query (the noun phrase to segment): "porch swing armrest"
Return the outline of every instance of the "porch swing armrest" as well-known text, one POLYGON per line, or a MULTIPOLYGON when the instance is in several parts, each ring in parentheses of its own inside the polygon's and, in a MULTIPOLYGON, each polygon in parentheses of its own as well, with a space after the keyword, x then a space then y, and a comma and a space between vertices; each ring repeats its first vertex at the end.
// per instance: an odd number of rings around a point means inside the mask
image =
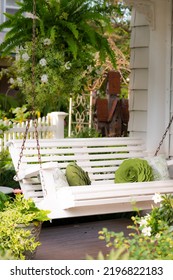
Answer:
POLYGON ((167 163, 168 167, 169 167, 173 166, 173 159, 169 159, 168 161, 167 159, 167 163))
POLYGON ((173 167, 173 159, 168 159, 167 162, 168 169, 170 167, 173 167))
POLYGON ((40 164, 36 164, 31 166, 32 167, 27 168, 24 170, 19 171, 18 175, 15 177, 17 177, 16 181, 18 181, 29 178, 39 175, 40 168, 41 169, 45 170, 48 169, 53 169, 58 167, 58 163, 56 162, 45 162, 47 163, 43 163, 40 167, 40 164))

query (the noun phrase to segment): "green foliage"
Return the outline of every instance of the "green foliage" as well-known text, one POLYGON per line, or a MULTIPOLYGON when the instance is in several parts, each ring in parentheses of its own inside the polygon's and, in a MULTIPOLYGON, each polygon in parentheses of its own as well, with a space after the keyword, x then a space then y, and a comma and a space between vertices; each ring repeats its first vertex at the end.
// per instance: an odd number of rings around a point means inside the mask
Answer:
POLYGON ((167 226, 172 227, 173 225, 173 195, 171 194, 164 195, 160 196, 159 194, 155 194, 154 198, 153 198, 156 204, 158 203, 161 205, 157 206, 153 206, 151 213, 150 213, 142 218, 139 218, 139 220, 137 220, 140 225, 141 229, 145 232, 146 227, 147 228, 150 229, 151 235, 154 235, 160 232, 160 231, 164 231, 167 227, 167 226))
POLYGON ((4 134, 4 132, 9 130, 11 126, 4 125, 3 123, 0 123, 0 138, 3 138, 4 134))
POLYGON ((0 172, 0 184, 1 186, 5 186, 9 187, 13 189, 17 189, 20 188, 19 182, 14 180, 14 175, 15 177, 16 173, 13 167, 10 168, 2 170, 4 169, 1 169, 0 172))
POLYGON ((37 207, 36 206, 32 199, 25 199, 23 195, 21 194, 16 194, 15 198, 7 201, 5 204, 5 208, 4 209, 6 212, 7 214, 7 211, 11 212, 12 215, 12 217, 14 212, 16 222, 19 224, 23 224, 28 225, 31 223, 35 223, 42 222, 49 220, 48 215, 51 212, 47 210, 42 210, 37 207))
MULTIPOLYGON (((96 260, 127 260, 129 258, 129 254, 126 249, 127 248, 121 247, 123 248, 119 248, 115 250, 116 249, 111 249, 110 253, 109 254, 105 256, 101 251, 99 252, 96 258, 96 260)), ((94 260, 94 258, 92 256, 88 255, 86 257, 87 260, 94 260)))
POLYGON ((40 226, 41 222, 49 220, 48 215, 50 211, 42 210, 38 209, 35 204, 31 199, 25 199, 22 194, 17 194, 14 198, 10 198, 6 195, 0 194, 0 203, 1 207, 0 216, 0 252, 3 258, 9 259, 25 259, 26 252, 34 252, 40 243, 32 233, 30 226, 33 224, 35 226, 40 226))
POLYGON ((73 132, 72 136, 70 137, 75 138, 88 138, 101 137, 100 133, 95 129, 93 128, 84 127, 82 130, 77 133, 73 132))
POLYGON ((3 186, 7 186, 13 188, 19 188, 19 182, 18 182, 13 179, 16 173, 14 169, 10 155, 8 150, 7 149, 3 149, 0 153, 0 185, 3 186))
POLYGON ((129 237, 124 236, 124 232, 118 233, 107 231, 107 229, 103 229, 100 233, 100 238, 105 240, 107 242, 107 246, 109 247, 113 247, 115 250, 121 248, 126 248, 127 258, 127 259, 132 260, 164 260, 173 259, 173 253, 170 249, 173 245, 173 232, 168 229, 161 234, 157 236, 146 236, 140 233, 138 227, 134 226, 133 228, 136 232, 132 232, 129 237))
POLYGON ((118 2, 116 5, 116 7, 111 16, 111 18, 114 29, 116 29, 116 32, 112 35, 116 37, 115 38, 117 47, 121 49, 121 50, 128 60, 130 59, 130 26, 131 12, 129 8, 122 2, 118 2))
POLYGON ((19 52, 17 58, 8 70, 12 74, 11 85, 12 88, 19 88, 24 95, 27 102, 31 107, 35 106, 43 112, 49 103, 49 111, 54 110, 60 107, 60 103, 66 103, 70 93, 78 93, 86 90, 93 77, 97 77, 99 74, 96 70, 96 59, 100 61, 98 68, 99 69, 108 56, 115 67, 115 54, 110 45, 106 36, 111 33, 111 14, 114 9, 114 5, 108 4, 104 1, 93 1, 92 6, 90 1, 86 0, 81 0, 77 1, 71 0, 64 0, 56 1, 52 0, 46 1, 36 1, 36 14, 35 18, 36 28, 36 36, 35 45, 33 46, 32 41, 33 9, 31 0, 24 0, 20 4, 20 9, 13 15, 6 14, 8 20, 0 26, 0 30, 6 28, 10 28, 5 37, 4 41, 0 46, 0 50, 4 56, 19 46, 19 52), (32 70, 33 52, 35 57, 34 76, 33 81, 32 70))
POLYGON ((7 211, 3 212, 0 212, 0 250, 4 253, 8 250, 14 258, 19 259, 25 259, 25 252, 28 251, 33 252, 40 244, 40 242, 36 242, 34 237, 32 237, 30 230, 27 230, 24 228, 19 227, 16 223, 16 216, 13 214, 18 214, 11 211, 7 211))
POLYGON ((9 196, 6 195, 2 192, 0 192, 0 211, 2 211, 5 207, 5 202, 6 202, 10 199, 9 196))
POLYGON ((0 249, 0 260, 13 260, 17 259, 15 258, 14 257, 11 252, 12 251, 8 250, 4 251, 5 250, 0 249))
MULTIPOLYGON (((105 57, 108 54, 114 62, 114 55, 107 41, 103 35, 105 31, 111 30, 110 14, 114 7, 114 5, 105 5, 105 0, 103 3, 97 0, 91 5, 90 1, 86 0, 81 0, 77 1, 71 0, 62 0, 58 1, 50 0, 49 1, 41 0, 36 2, 36 28, 37 34, 35 35, 41 34, 41 36, 49 38, 59 46, 58 50, 63 48, 68 56, 72 56, 76 59, 80 54, 81 50, 89 44, 93 49, 94 52, 99 51, 101 57, 105 57)), ((28 0, 25 0, 17 4, 20 5, 20 9, 13 15, 5 14, 8 19, 6 22, 0 25, 0 31, 10 27, 10 31, 6 33, 5 41, 0 46, 0 51, 6 54, 15 49, 15 47, 23 45, 28 41, 32 41, 32 23, 33 13, 32 1, 28 0)))
MULTIPOLYGON (((12 117, 11 110, 12 107, 15 107, 13 108, 20 106, 21 100, 20 101, 16 98, 12 96, 8 96, 6 92, 6 94, 1 93, 3 94, 0 94, 0 119, 3 119, 7 117, 10 118, 12 117)), ((20 99, 20 96, 19 97, 20 99)))
MULTIPOLYGON (((6 125, 2 122, 0 122, 0 138, 3 138, 4 136, 4 132, 8 131, 12 126, 13 125, 6 125)), ((0 154, 0 168, 1 166, 1 160, 5 161, 4 160, 4 158, 6 155, 7 154, 3 151, 1 151, 0 154)), ((3 114, 3 113, 1 110, 0 113, 1 113, 3 114)), ((1 118, 1 114, 0 114, 0 118, 1 118)))
MULTIPOLYGON (((39 50, 38 40, 50 39, 56 52, 51 53, 55 69, 51 70, 52 66, 48 64, 44 69, 46 73, 42 74, 50 74, 50 78, 48 83, 41 86, 39 91, 33 96, 31 88, 31 68, 29 72, 25 71, 26 75, 24 80, 26 80, 28 85, 24 86, 19 85, 21 76, 15 74, 16 70, 11 73, 11 77, 18 78, 18 83, 14 83, 11 87, 21 90, 19 92, 24 95, 25 100, 31 105, 34 97, 34 103, 41 111, 44 115, 51 111, 67 110, 67 101, 69 94, 80 93, 84 91, 88 91, 88 87, 96 85, 95 81, 105 76, 108 70, 116 69, 121 72, 123 85, 127 86, 126 78, 129 76, 129 41, 130 37, 129 10, 122 2, 117 2, 109 0, 96 0, 91 2, 90 0, 61 0, 57 1, 53 0, 41 0, 36 2, 36 16, 35 20, 36 26, 36 57, 39 50), (61 57, 62 52, 64 56, 60 63, 61 65, 70 62, 70 69, 62 73, 60 68, 56 61, 56 55, 57 51, 61 57), (122 62, 116 66, 116 60, 122 62), (34 96, 39 95, 36 102, 34 96), (57 80, 52 77, 58 76, 57 80)), ((29 0, 25 0, 17 4, 21 7, 14 15, 6 14, 8 20, 4 23, 0 25, 0 31, 8 28, 5 40, 0 46, 1 55, 6 55, 12 52, 16 52, 16 47, 26 47, 28 43, 32 41, 33 7, 33 2, 29 0)), ((45 52, 41 52, 44 59, 48 50, 45 47, 45 52)), ((40 79, 36 79, 37 89, 40 84, 40 79)), ((36 64, 39 62, 36 58, 36 64)), ((10 107, 18 107, 19 105, 10 107)))
POLYGON ((28 119, 30 115, 30 112, 28 110, 26 105, 24 104, 23 106, 14 108, 11 108, 12 113, 14 114, 14 119, 12 119, 16 122, 20 122, 24 121, 28 119))
POLYGON ((62 95, 62 93, 68 93, 72 90, 74 92, 78 90, 80 86, 80 83, 83 78, 81 75, 81 66, 78 61, 74 61, 73 66, 70 62, 65 59, 63 52, 58 52, 54 44, 48 39, 49 44, 46 43, 46 38, 41 38, 36 44, 37 53, 36 54, 36 63, 34 69, 34 83, 34 93, 33 91, 32 68, 32 43, 27 43, 24 48, 20 50, 18 54, 18 58, 13 64, 9 71, 14 73, 11 82, 11 88, 19 87, 21 91, 24 95, 30 107, 32 108, 34 102, 34 106, 40 110, 43 110, 49 103, 49 109, 55 109, 55 108, 59 101, 61 95, 61 102, 63 100, 67 102, 68 95, 62 95))
POLYGON ((8 150, 7 149, 3 149, 0 153, 0 171, 4 172, 4 170, 12 167, 12 163, 10 155, 8 150))
POLYGON ((159 202, 161 201, 161 205, 157 207, 153 207, 150 213, 143 217, 135 216, 137 217, 132 217, 133 224, 127 227, 133 231, 126 237, 123 232, 116 233, 113 231, 108 231, 105 227, 99 233, 99 239, 104 240, 109 248, 113 248, 113 252, 118 253, 121 249, 126 259, 133 260, 173 260, 173 251, 169 249, 173 247, 173 228, 172 224, 173 220, 173 195, 166 195, 159 197, 157 193, 153 199, 159 202))

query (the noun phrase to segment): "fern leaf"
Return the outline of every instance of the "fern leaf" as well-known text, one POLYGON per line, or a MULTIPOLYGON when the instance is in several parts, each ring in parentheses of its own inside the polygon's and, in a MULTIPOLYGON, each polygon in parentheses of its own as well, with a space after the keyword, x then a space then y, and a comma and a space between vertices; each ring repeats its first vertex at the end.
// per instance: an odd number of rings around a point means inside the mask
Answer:
POLYGON ((86 42, 90 44, 94 47, 96 48, 97 43, 96 40, 96 32, 93 28, 88 25, 84 24, 86 23, 81 23, 81 25, 83 32, 83 36, 85 36, 85 38, 86 42))
POLYGON ((9 21, 6 21, 0 25, 0 31, 2 31, 7 28, 11 27, 11 26, 12 21, 11 20, 7 20, 9 21))
POLYGON ((53 26, 50 30, 49 32, 50 34, 49 35, 52 42, 54 42, 56 38, 56 34, 58 33, 59 28, 57 26, 53 26))
POLYGON ((64 21, 60 21, 60 25, 61 23, 62 27, 65 27, 70 30, 75 38, 76 39, 78 39, 79 33, 77 29, 77 28, 76 24, 70 22, 64 21))
POLYGON ((76 40, 73 40, 75 39, 71 36, 69 36, 65 38, 66 42, 67 42, 69 51, 71 52, 75 60, 77 58, 78 48, 76 40))
POLYGON ((45 26, 43 20, 40 19, 39 22, 39 27, 41 36, 45 36, 45 26))

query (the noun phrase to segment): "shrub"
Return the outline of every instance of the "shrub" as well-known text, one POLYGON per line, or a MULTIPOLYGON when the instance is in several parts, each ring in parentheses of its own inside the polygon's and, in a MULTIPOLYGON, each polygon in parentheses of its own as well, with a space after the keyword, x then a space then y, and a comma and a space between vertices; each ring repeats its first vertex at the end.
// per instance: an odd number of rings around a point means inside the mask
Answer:
MULTIPOLYGON (((173 195, 169 194, 161 196, 159 194, 155 194, 153 198, 154 202, 158 205, 152 207, 152 209, 150 213, 142 217, 138 215, 132 217, 133 225, 127 227, 132 230, 130 234, 126 237, 123 232, 115 233, 114 231, 110 231, 109 232, 107 228, 103 228, 99 233, 99 239, 105 240, 107 247, 111 248, 110 254, 106 259, 118 259, 141 260, 173 260, 173 199, 173 195)), ((99 253, 98 258, 106 258, 99 253)))

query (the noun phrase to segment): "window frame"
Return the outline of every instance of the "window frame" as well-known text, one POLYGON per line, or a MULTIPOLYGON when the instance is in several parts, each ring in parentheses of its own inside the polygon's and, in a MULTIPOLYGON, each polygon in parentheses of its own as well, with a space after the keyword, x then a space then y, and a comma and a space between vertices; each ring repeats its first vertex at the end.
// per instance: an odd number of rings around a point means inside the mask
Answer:
MULTIPOLYGON (((6 10, 11 9, 11 11, 17 10, 16 11, 19 9, 18 5, 15 4, 15 0, 13 1, 14 3, 14 5, 13 5, 9 3, 8 4, 8 0, 2 0, 0 4, 0 9, 1 7, 0 12, 1 10, 0 17, 0 23, 4 23, 6 19, 5 15, 3 13, 7 12, 9 13, 11 12, 6 10)), ((17 0, 20 2, 22 2, 22 0, 17 0)))

